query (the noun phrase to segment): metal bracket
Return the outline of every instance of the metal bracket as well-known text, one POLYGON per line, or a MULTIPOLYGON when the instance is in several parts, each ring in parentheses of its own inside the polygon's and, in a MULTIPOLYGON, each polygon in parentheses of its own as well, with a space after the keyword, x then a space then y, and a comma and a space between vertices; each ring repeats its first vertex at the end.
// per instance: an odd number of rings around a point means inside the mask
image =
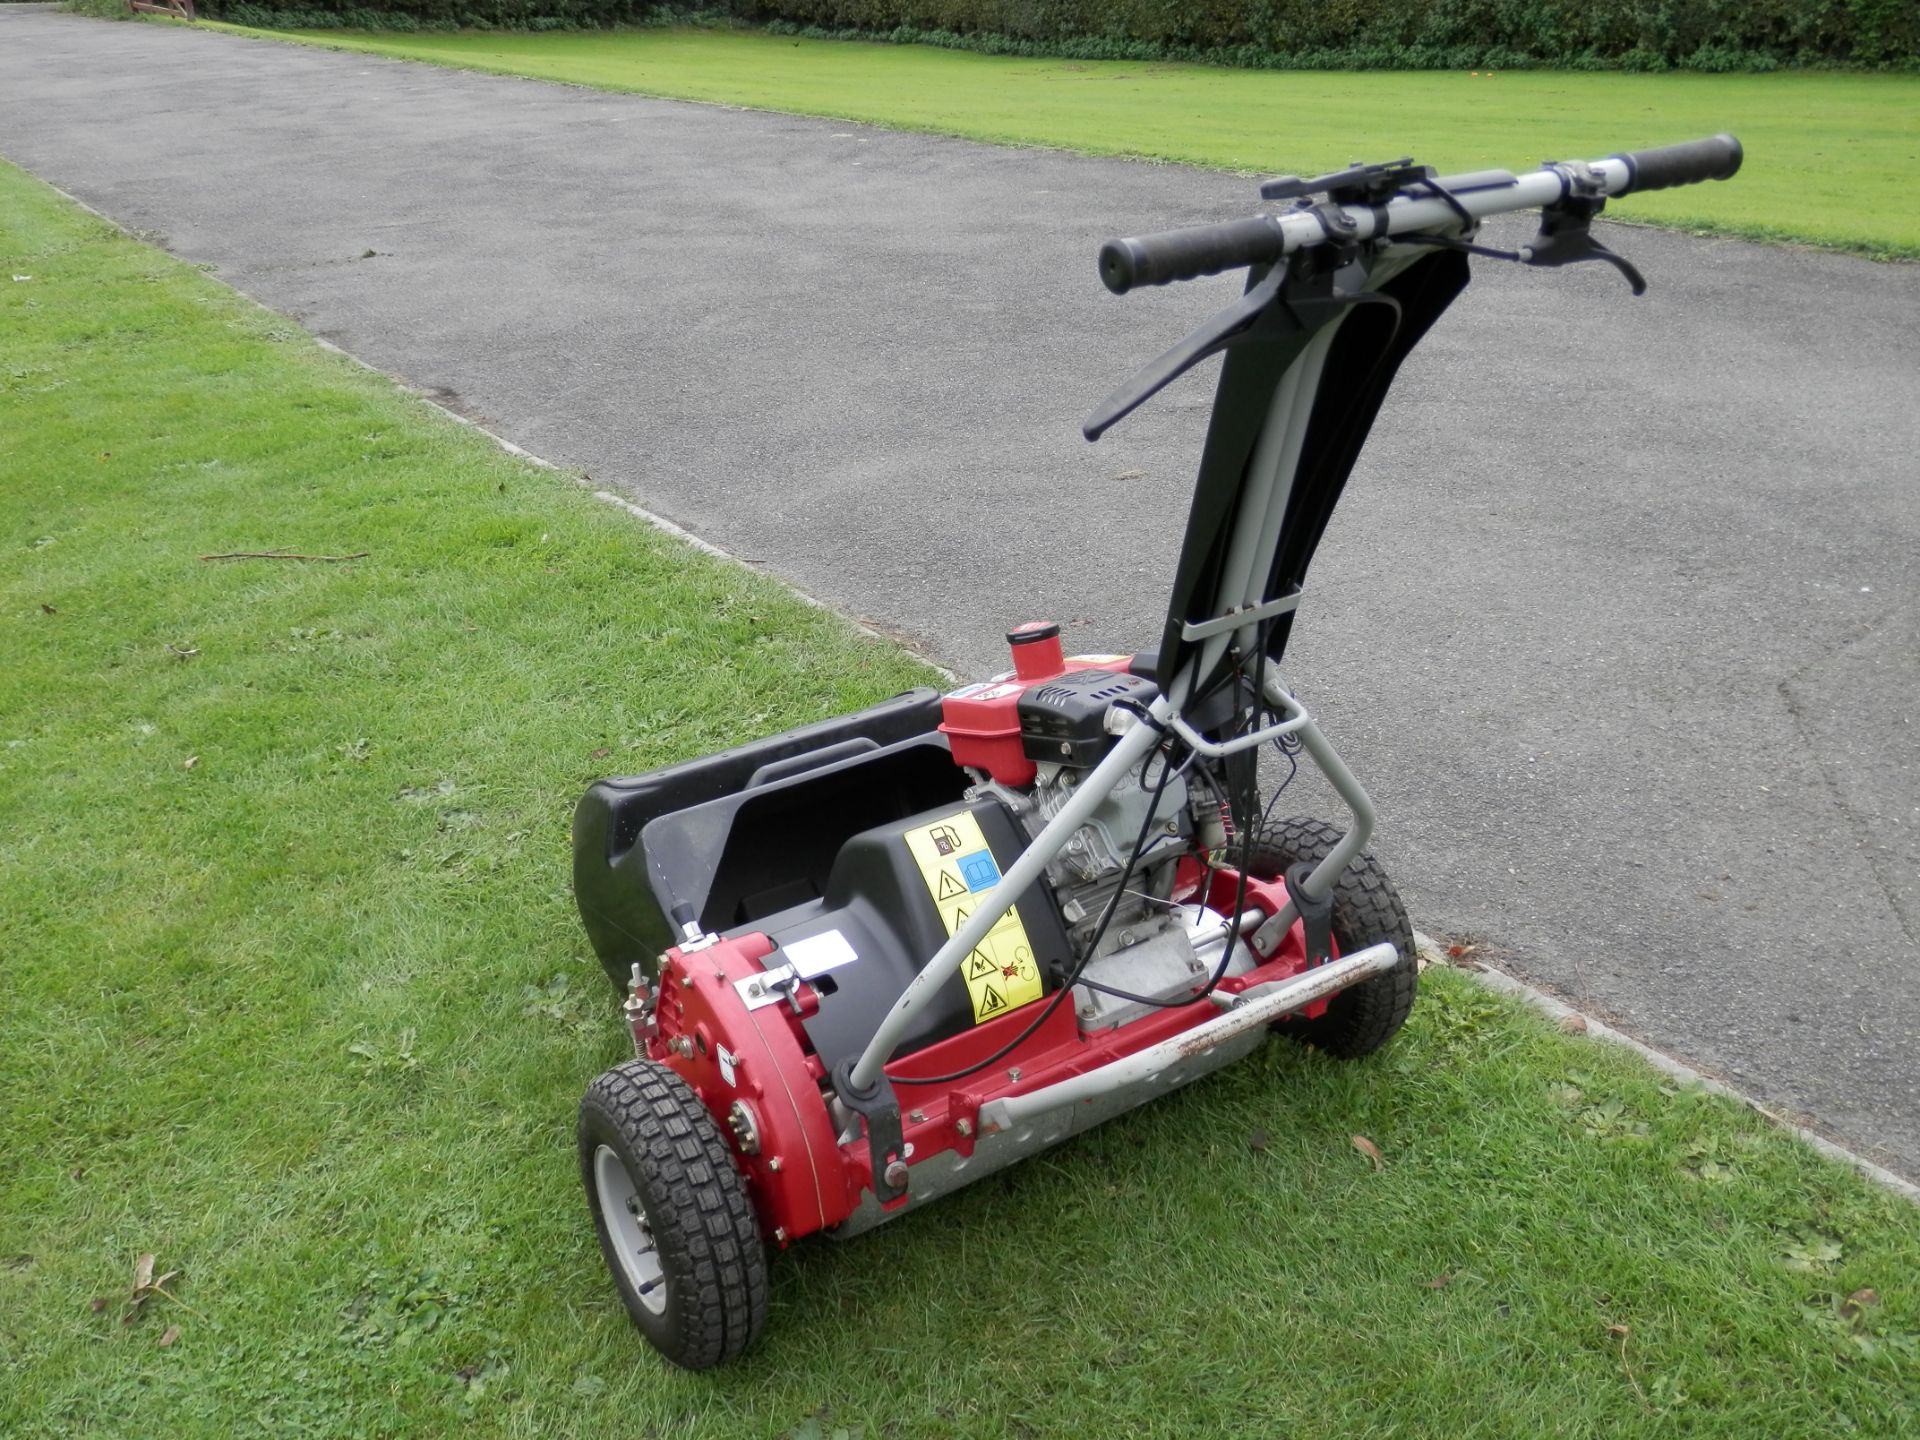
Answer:
POLYGON ((1191 642, 1245 627, 1279 615, 1295 611, 1302 597, 1302 590, 1297 587, 1288 593, 1257 605, 1244 606, 1209 620, 1182 624, 1182 639, 1191 642))
POLYGON ((904 1143, 900 1109, 891 1083, 882 1072, 871 1087, 863 1091, 855 1087, 851 1077, 857 1057, 848 1056, 835 1065, 831 1079, 837 1096, 847 1108, 865 1119, 874 1194, 884 1204, 907 1194, 906 1183, 895 1185, 888 1181, 889 1170, 904 1159, 904 1143))
POLYGON ((1331 957, 1331 919, 1333 900, 1331 887, 1324 897, 1314 898, 1308 893, 1307 882, 1316 867, 1313 861, 1300 861, 1289 867, 1284 876, 1287 893, 1303 925, 1306 959, 1310 968, 1326 964, 1331 957))
POLYGON ((801 981, 811 982, 821 975, 859 959, 857 953, 841 931, 835 929, 786 941, 777 952, 783 961, 733 982, 736 993, 749 1011, 784 1001, 792 1006, 795 1014, 804 1013, 798 993, 801 981))
POLYGON ((1310 722, 1307 716, 1297 715, 1218 743, 1209 741, 1184 720, 1175 716, 1169 726, 1191 750, 1208 758, 1217 759, 1254 749, 1270 740, 1280 739, 1296 733, 1310 722))
POLYGON ((743 1005, 750 1011, 785 1002, 792 1006, 796 1014, 803 1012, 797 993, 801 979, 792 965, 787 964, 746 976, 734 981, 733 986, 743 1005))
POLYGON ((1543 161, 1543 168, 1552 170, 1560 176, 1566 191, 1566 198, 1604 198, 1606 191, 1605 179, 1594 166, 1586 162, 1543 161))

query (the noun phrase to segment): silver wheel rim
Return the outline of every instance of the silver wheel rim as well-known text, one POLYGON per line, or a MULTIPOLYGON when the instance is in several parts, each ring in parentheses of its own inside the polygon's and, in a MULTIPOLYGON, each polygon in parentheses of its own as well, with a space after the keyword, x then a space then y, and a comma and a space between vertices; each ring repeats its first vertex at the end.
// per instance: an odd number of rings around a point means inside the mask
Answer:
POLYGON ((655 1316, 664 1313, 667 1285, 647 1211, 622 1159, 608 1146, 599 1145, 594 1156, 594 1180, 600 1209, 619 1268, 642 1306, 655 1316))

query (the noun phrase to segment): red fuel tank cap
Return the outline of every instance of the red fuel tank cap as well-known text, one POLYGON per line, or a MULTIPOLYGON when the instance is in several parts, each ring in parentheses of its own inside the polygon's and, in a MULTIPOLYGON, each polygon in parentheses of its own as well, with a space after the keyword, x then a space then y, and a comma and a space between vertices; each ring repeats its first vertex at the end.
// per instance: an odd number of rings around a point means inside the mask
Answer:
POLYGON ((1060 628, 1057 623, 1036 621, 1017 626, 1006 637, 1011 650, 1016 677, 1029 682, 1055 677, 1063 672, 1065 663, 1060 638, 1060 628))

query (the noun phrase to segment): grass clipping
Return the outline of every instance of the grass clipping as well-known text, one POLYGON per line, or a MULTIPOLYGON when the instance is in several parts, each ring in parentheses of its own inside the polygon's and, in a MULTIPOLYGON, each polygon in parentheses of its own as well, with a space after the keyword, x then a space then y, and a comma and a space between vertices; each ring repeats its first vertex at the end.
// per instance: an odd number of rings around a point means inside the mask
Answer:
POLYGON ((642 1349, 604 1276, 574 1169, 571 1112, 587 1079, 622 1054, 622 1034, 567 892, 569 808, 593 776, 647 768, 872 701, 922 678, 910 661, 746 573, 662 538, 310 344, 301 333, 0 166, 0 285, 0 938, 8 989, 0 1036, 0 1433, 71 1433, 883 1435, 1894 1434, 1920 1408, 1920 1214, 1718 1099, 1670 1087, 1632 1059, 1554 1029, 1445 970, 1429 973, 1408 1031, 1374 1062, 1344 1066, 1287 1044, 850 1245, 805 1244, 775 1265, 770 1336, 742 1365, 708 1378, 673 1372, 642 1349))

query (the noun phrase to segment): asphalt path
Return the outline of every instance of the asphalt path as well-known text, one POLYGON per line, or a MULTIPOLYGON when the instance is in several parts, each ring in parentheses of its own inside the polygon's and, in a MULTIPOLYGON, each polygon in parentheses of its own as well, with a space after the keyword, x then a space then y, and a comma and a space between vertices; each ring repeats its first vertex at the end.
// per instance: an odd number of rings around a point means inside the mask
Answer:
MULTIPOLYGON (((1490 263, 1408 366, 1315 564, 1289 660, 1293 679, 1380 804, 1379 849, 1426 929, 1482 941, 1505 965, 1907 1173, 1920 1176, 1920 446, 1920 268, 1618 227, 1608 235, 1652 280, 1639 302, 1601 266, 1548 274, 1490 263)), ((1248 213, 1249 181, 1206 171, 1007 148, 471 74, 161 26, 112 25, 0 5, 0 153, 376 366, 969 674, 999 668, 1010 623, 1051 616, 1081 648, 1129 648, 1155 640, 1211 389, 1194 376, 1091 447, 1077 422, 1114 383, 1235 293, 1229 278, 1117 299, 1100 289, 1092 260, 1102 237, 1248 213)))

